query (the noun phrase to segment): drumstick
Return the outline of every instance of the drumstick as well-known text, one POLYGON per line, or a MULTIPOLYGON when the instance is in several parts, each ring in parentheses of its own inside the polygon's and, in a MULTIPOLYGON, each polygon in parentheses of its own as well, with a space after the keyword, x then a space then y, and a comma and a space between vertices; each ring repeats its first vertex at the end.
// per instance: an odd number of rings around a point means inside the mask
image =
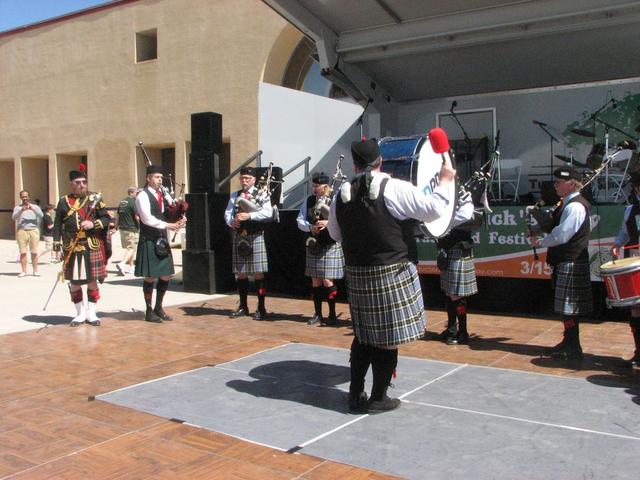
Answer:
POLYGON ((447 135, 445 131, 441 128, 432 128, 428 133, 428 138, 432 148, 434 152, 441 155, 444 164, 446 160, 444 153, 449 151, 450 147, 447 135))

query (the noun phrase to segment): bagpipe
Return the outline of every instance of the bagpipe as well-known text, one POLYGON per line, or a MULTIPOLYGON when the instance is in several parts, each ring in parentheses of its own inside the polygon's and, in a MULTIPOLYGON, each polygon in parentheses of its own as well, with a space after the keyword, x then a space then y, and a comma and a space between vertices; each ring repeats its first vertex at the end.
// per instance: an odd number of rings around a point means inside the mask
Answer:
POLYGON ((490 155, 488 160, 481 166, 479 170, 475 171, 464 184, 460 185, 458 192, 458 206, 462 205, 466 200, 470 198, 474 206, 474 211, 471 219, 455 228, 472 231, 479 229, 482 225, 486 225, 487 214, 492 212, 489 202, 488 190, 491 183, 495 165, 499 163, 500 153, 499 149, 500 135, 500 130, 498 130, 495 139, 494 148, 490 155))
POLYGON ((312 210, 312 216, 315 221, 322 220, 328 220, 330 208, 333 198, 333 194, 340 189, 342 185, 347 178, 343 173, 341 169, 341 165, 345 155, 339 155, 335 171, 332 177, 332 183, 324 194, 318 198, 315 205, 312 210))
MULTIPOLYGON (((272 186, 274 182, 272 173, 273 167, 273 162, 270 162, 265 175, 260 177, 257 181, 256 190, 254 193, 247 193, 246 196, 237 195, 234 206, 234 216, 238 213, 250 213, 259 211, 266 202, 271 202, 272 186)), ((272 205, 272 217, 269 222, 279 223, 279 213, 276 205, 272 205)))
MULTIPOLYGON (((176 200, 173 183, 171 174, 167 175, 170 185, 169 189, 162 184, 160 187, 162 194, 165 199, 169 199, 165 216, 166 221, 170 223, 175 223, 183 219, 189 207, 188 203, 182 197, 184 190, 184 183, 180 183, 181 189, 180 197, 176 200)), ((139 141, 138 144, 142 151, 145 158, 146 165, 147 167, 152 165, 151 160, 145 149, 142 141, 139 141)))
MULTIPOLYGON (((334 192, 339 191, 343 183, 347 180, 347 176, 342 173, 341 165, 345 155, 339 155, 335 171, 333 175, 331 184, 324 193, 324 194, 318 197, 314 206, 309 213, 310 223, 314 224, 321 220, 328 220, 329 214, 334 192)), ((318 254, 321 246, 325 243, 320 235, 310 232, 310 235, 307 239, 305 245, 313 253, 318 254)), ((328 232, 324 231, 324 235, 329 239, 328 232)))
MULTIPOLYGON (((553 217, 555 210, 561 206, 562 200, 558 201, 555 205, 547 205, 543 199, 535 204, 525 207, 525 222, 528 229, 528 233, 530 237, 538 236, 541 232, 548 233, 554 228, 553 217)), ((586 175, 581 183, 580 192, 592 183, 614 160, 615 156, 623 150, 623 146, 618 146, 615 152, 610 155, 604 160, 600 166, 591 173, 586 175)), ((539 260, 536 247, 532 246, 535 261, 539 260)))

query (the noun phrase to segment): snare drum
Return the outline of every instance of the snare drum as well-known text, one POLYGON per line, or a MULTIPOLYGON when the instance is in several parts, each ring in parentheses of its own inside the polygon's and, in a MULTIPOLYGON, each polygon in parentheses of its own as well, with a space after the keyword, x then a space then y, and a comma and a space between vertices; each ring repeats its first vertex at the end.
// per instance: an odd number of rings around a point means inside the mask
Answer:
MULTIPOLYGON (((380 153, 383 160, 381 170, 387 173, 392 177, 408 181, 417 187, 425 194, 430 194, 439 183, 439 173, 443 161, 441 155, 434 152, 426 134, 407 137, 386 137, 379 140, 380 153)), ((448 190, 444 193, 450 201, 445 212, 439 219, 429 222, 420 223, 420 229, 422 233, 434 238, 440 238, 450 231, 457 205, 457 182, 452 182, 448 190)), ((442 155, 449 157, 448 152, 442 155)))
POLYGON ((600 272, 607 290, 607 297, 606 302, 608 307, 628 307, 640 304, 640 257, 630 257, 628 258, 607 262, 600 267, 600 272))

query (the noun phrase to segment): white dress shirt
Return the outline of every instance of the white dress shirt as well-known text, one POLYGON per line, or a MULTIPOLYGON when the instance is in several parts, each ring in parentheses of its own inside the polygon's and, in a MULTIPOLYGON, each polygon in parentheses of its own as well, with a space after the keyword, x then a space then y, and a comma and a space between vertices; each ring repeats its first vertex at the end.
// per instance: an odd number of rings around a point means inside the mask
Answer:
MULTIPOLYGON (((384 176, 389 178, 384 191, 384 202, 387 209, 394 218, 401 221, 411 218, 422 221, 428 222, 438 219, 444 212, 449 202, 443 194, 441 187, 436 187, 431 195, 426 195, 417 187, 406 181, 389 177, 387 173, 373 171, 372 176, 384 176)), ((335 197, 330 209, 329 220, 327 227, 332 238, 336 241, 342 241, 342 233, 336 217, 336 201, 335 197)), ((339 190, 336 195, 340 194, 339 190)))
MULTIPOLYGON (((167 229, 167 222, 157 218, 151 214, 149 197, 145 192, 140 192, 136 198, 136 208, 141 221, 143 223, 148 226, 159 229, 167 229)), ((151 186, 147 185, 144 190, 150 192, 153 198, 157 200, 157 190, 153 189, 151 186)), ((173 203, 173 199, 167 194, 163 198, 169 203, 173 203)), ((162 212, 164 212, 164 201, 161 207, 160 206, 162 212)))
POLYGON ((581 203, 577 202, 567 203, 580 193, 574 192, 564 197, 563 202, 565 205, 561 215, 560 222, 551 232, 540 241, 540 247, 552 247, 568 243, 571 238, 577 233, 585 220, 587 212, 585 208, 581 203))

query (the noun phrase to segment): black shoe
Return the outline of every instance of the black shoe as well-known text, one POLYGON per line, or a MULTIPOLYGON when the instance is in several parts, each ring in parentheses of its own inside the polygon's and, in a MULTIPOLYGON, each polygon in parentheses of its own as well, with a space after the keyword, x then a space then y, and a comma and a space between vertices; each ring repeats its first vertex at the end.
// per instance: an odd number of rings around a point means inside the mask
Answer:
POLYGON ((468 332, 459 332, 457 336, 457 344, 462 344, 467 345, 469 342, 469 336, 468 332))
POLYGON ((257 321, 262 321, 267 319, 266 315, 266 311, 261 311, 259 310, 255 312, 253 316, 253 319, 257 321))
POLYGON ((358 394, 353 394, 349 393, 348 406, 349 404, 349 412, 354 413, 367 413, 368 409, 368 397, 366 392, 363 391, 358 394))
POLYGON ((325 325, 330 326, 334 326, 338 324, 338 323, 337 319, 335 315, 329 315, 325 322, 325 325))
POLYGON ((86 324, 87 323, 92 326, 100 326, 101 324, 100 320, 96 320, 90 321, 92 320, 86 320, 86 324))
POLYGON ((625 361, 625 365, 629 368, 636 368, 640 367, 640 352, 634 355, 631 359, 625 361))
POLYGON ((382 399, 377 401, 369 400, 368 405, 368 413, 380 413, 393 410, 399 408, 402 400, 398 399, 394 399, 389 397, 385 394, 382 399))
POLYGON ((315 325, 323 322, 323 318, 320 316, 316 314, 313 317, 308 320, 307 324, 310 325, 315 325))
POLYGON ((564 348, 566 343, 564 339, 561 342, 556 345, 552 347, 545 348, 544 350, 544 354, 547 355, 552 355, 552 354, 561 350, 564 348))
POLYGON ((583 352, 580 346, 572 346, 566 344, 554 352, 550 354, 551 358, 562 360, 583 360, 583 352))
POLYGON ((154 311, 158 317, 160 317, 161 320, 166 321, 171 321, 173 320, 171 316, 167 315, 165 311, 164 311, 162 307, 158 307, 160 308, 155 308, 154 311))
POLYGON ((162 323, 162 320, 153 309, 149 308, 147 308, 145 315, 145 321, 155 323, 162 323))
POLYGON ((457 335, 457 333, 448 328, 439 334, 439 339, 449 345, 454 345, 458 344, 457 335))
POLYGON ((237 318, 243 316, 250 316, 247 308, 243 307, 240 307, 240 308, 230 314, 229 318, 237 318))

